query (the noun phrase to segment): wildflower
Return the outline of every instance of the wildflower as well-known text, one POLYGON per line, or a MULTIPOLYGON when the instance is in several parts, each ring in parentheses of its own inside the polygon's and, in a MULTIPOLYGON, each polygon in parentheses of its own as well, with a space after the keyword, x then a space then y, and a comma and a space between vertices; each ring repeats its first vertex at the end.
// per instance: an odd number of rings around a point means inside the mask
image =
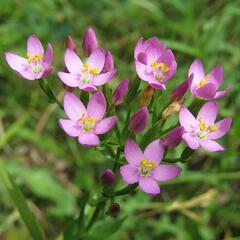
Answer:
POLYGON ((170 148, 173 148, 180 144, 182 140, 182 136, 184 132, 184 128, 181 126, 179 126, 169 131, 166 136, 163 143, 165 147, 166 146, 170 148))
POLYGON ((122 80, 121 82, 115 90, 112 97, 113 99, 114 104, 117 105, 121 104, 122 103, 125 96, 128 90, 129 80, 127 79, 122 80))
POLYGON ((131 139, 128 139, 125 145, 124 152, 125 157, 128 162, 128 164, 121 166, 120 171, 122 177, 125 182, 129 184, 133 184, 138 182, 140 187, 142 191, 146 192, 146 193, 155 195, 160 193, 160 188, 156 181, 166 181, 174 178, 181 173, 181 168, 173 164, 160 164, 163 157, 164 151, 163 144, 161 140, 156 140, 149 144, 146 148, 144 152, 142 152, 138 145, 131 139))
POLYGON ((219 138, 223 136, 228 132, 231 125, 232 119, 230 118, 226 118, 222 120, 215 123, 216 118, 218 113, 218 106, 215 101, 211 101, 204 104, 199 111, 196 119, 186 107, 183 107, 180 112, 179 119, 181 126, 185 128, 185 132, 182 137, 188 146, 192 149, 198 149, 200 146, 206 150, 212 152, 224 151, 224 148, 216 142, 214 140, 219 138))
POLYGON ((113 171, 111 170, 113 169, 105 169, 101 177, 101 182, 103 186, 110 187, 114 185, 116 180, 116 177, 113 171))
POLYGON ((141 132, 146 128, 148 121, 148 115, 149 115, 147 107, 142 107, 132 115, 130 119, 129 128, 133 133, 137 134, 141 132))
POLYGON ((47 52, 45 53, 42 45, 40 41, 35 35, 32 35, 28 38, 27 43, 27 58, 24 58, 13 53, 9 52, 5 52, 5 57, 7 62, 13 70, 15 70, 19 76, 25 79, 30 80, 34 80, 46 77, 52 70, 51 65, 52 60, 53 56, 53 50, 51 45, 49 42, 47 52))
POLYGON ((85 56, 90 56, 92 52, 93 52, 97 49, 99 48, 98 45, 97 39, 95 33, 91 27, 88 27, 84 35, 83 41, 82 45, 84 53, 87 55, 85 56))
POLYGON ((141 80, 147 81, 150 86, 156 89, 161 90, 165 90, 166 88, 165 83, 175 74, 177 66, 174 55, 170 49, 166 49, 166 47, 164 43, 158 41, 157 37, 152 37, 145 41, 141 37, 138 41, 135 48, 134 54, 136 71, 141 80))
POLYGON ((58 73, 59 78, 67 85, 71 87, 78 87, 84 91, 96 91, 98 86, 104 85, 112 79, 115 74, 115 70, 112 70, 105 73, 101 73, 105 62, 105 53, 102 49, 97 49, 91 53, 91 54, 84 65, 81 60, 75 52, 69 49, 66 49, 65 56, 65 65, 70 73, 62 72, 58 73))
POLYGON ((189 71, 189 77, 192 73, 193 74, 193 78, 190 82, 190 90, 193 96, 207 100, 212 100, 225 96, 231 89, 232 88, 228 88, 222 91, 217 91, 220 86, 223 79, 223 71, 221 66, 218 66, 211 70, 209 74, 205 75, 205 74, 202 63, 199 59, 196 59, 191 65, 189 71))
POLYGON ((104 117, 106 110, 106 101, 104 96, 102 92, 98 92, 94 93, 88 103, 87 109, 83 104, 75 95, 69 92, 66 92, 64 98, 63 106, 64 104, 64 110, 69 119, 60 119, 59 123, 62 129, 70 136, 74 137, 78 137, 78 140, 81 145, 89 147, 98 145, 100 142, 98 135, 104 134, 110 130, 115 125, 117 121, 117 116, 112 116, 104 119, 104 117))

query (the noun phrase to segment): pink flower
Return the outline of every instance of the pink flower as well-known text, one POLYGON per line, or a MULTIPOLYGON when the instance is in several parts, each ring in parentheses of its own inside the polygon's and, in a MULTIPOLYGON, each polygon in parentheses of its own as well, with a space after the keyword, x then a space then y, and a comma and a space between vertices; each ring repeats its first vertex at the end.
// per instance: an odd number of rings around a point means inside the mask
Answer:
POLYGON ((230 118, 226 118, 222 120, 215 123, 216 118, 218 113, 218 106, 215 101, 211 101, 204 104, 201 108, 198 113, 197 118, 195 118, 187 108, 183 107, 180 112, 179 119, 181 126, 185 128, 185 132, 182 137, 186 144, 192 149, 198 149, 200 146, 206 150, 212 152, 224 151, 224 148, 216 142, 214 140, 219 138, 225 135, 229 130, 231 125, 232 119, 230 118))
POLYGON ((225 96, 231 89, 232 88, 228 88, 222 91, 217 91, 220 86, 223 79, 223 71, 221 66, 218 66, 211 70, 209 74, 205 75, 205 74, 202 63, 199 59, 196 59, 191 65, 189 71, 189 77, 192 73, 193 74, 193 78, 190 82, 190 89, 193 96, 204 99, 209 100, 211 100, 219 98, 225 96))
POLYGON ((93 51, 84 65, 81 60, 75 52, 69 49, 66 49, 65 56, 65 65, 70 73, 62 72, 57 73, 59 77, 68 87, 78 87, 84 91, 96 91, 97 89, 96 87, 103 85, 110 81, 115 75, 115 70, 112 70, 105 73, 101 73, 105 62, 105 52, 101 49, 97 49, 93 51))
POLYGON ((52 69, 50 65, 51 65, 53 56, 53 50, 51 45, 49 42, 47 52, 45 53, 42 45, 40 41, 35 35, 32 35, 28 38, 27 43, 27 58, 24 58, 20 56, 10 52, 5 52, 5 57, 7 62, 13 70, 15 70, 19 76, 25 79, 30 80, 34 80, 46 77, 51 71, 52 69))
POLYGON ((184 132, 184 128, 181 126, 179 126, 169 131, 166 136, 164 140, 164 146, 166 146, 170 148, 173 148, 180 144, 182 140, 182 136, 184 132))
POLYGON ((137 42, 134 53, 136 71, 141 80, 147 81, 150 86, 156 89, 161 90, 165 90, 166 88, 165 83, 175 74, 177 66, 174 55, 170 49, 166 49, 166 47, 164 43, 158 41, 157 37, 152 37, 145 41, 141 37, 137 42))
POLYGON ((131 116, 129 124, 129 128, 133 133, 137 134, 142 132, 146 128, 148 121, 148 117, 149 115, 147 107, 143 107, 138 110, 131 116))
POLYGON ((125 157, 128 162, 128 164, 121 166, 120 171, 122 177, 125 182, 129 184, 133 184, 138 182, 141 189, 146 193, 155 195, 160 193, 160 188, 156 181, 166 181, 174 178, 181 173, 181 168, 175 165, 171 164, 160 164, 163 157, 164 151, 163 144, 161 140, 156 140, 149 144, 143 153, 140 148, 132 139, 128 139, 125 145, 124 152, 125 157))
POLYGON ((121 82, 115 90, 112 97, 113 99, 113 103, 116 105, 118 105, 122 103, 125 96, 128 90, 129 80, 127 79, 122 80, 121 82))
POLYGON ((73 94, 69 92, 65 93, 63 104, 64 106, 64 110, 69 119, 60 119, 59 123, 61 127, 69 136, 73 137, 77 137, 80 144, 88 147, 97 146, 100 142, 98 135, 104 134, 110 130, 115 125, 117 121, 117 116, 112 116, 104 119, 104 117, 106 110, 106 101, 103 93, 99 91, 92 95, 91 99, 90 99, 86 108, 80 100, 73 94))
POLYGON ((88 27, 85 33, 83 38, 83 42, 82 44, 83 50, 86 55, 86 56, 90 56, 92 52, 99 48, 96 36, 94 30, 90 27, 88 27))

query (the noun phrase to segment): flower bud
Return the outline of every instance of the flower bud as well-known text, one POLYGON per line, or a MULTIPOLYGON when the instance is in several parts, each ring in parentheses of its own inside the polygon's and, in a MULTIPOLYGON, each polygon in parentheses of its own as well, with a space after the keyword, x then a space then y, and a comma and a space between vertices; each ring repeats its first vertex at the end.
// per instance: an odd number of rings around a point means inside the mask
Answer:
POLYGON ((154 93, 154 89, 150 86, 148 86, 143 92, 140 98, 140 106, 148 106, 150 103, 152 99, 154 93))
POLYGON ((106 51, 105 57, 105 61, 102 71, 102 73, 108 72, 113 70, 114 68, 114 64, 112 55, 110 51, 108 51, 107 53, 106 51))
POLYGON ((117 217, 117 215, 118 215, 120 211, 120 207, 119 203, 111 203, 111 204, 108 209, 106 214, 111 216, 112 217, 117 217))
POLYGON ((179 85, 172 91, 171 95, 171 99, 172 101, 176 101, 182 98, 187 91, 189 87, 189 82, 191 82, 193 77, 193 74, 191 74, 189 78, 179 85))
POLYGON ((94 50, 98 48, 98 44, 95 33, 94 32, 92 28, 90 27, 88 27, 84 35, 83 40, 83 45, 82 43, 83 50, 87 57, 88 56, 94 51, 94 50))
POLYGON ((164 146, 171 148, 173 148, 180 144, 182 140, 182 136, 184 132, 184 128, 180 126, 177 127, 169 131, 165 137, 164 142, 163 140, 164 146))
POLYGON ((180 110, 183 105, 184 100, 183 99, 179 99, 179 100, 173 102, 166 108, 164 110, 162 114, 162 117, 165 119, 176 113, 180 111, 180 110))
POLYGON ((116 178, 114 172, 110 169, 105 169, 101 177, 101 182, 103 186, 108 187, 112 187, 115 183, 116 178))
POLYGON ((118 105, 122 103, 125 96, 128 90, 129 80, 127 79, 122 80, 121 82, 115 90, 112 97, 114 105, 118 105))
POLYGON ((148 111, 147 107, 143 107, 141 108, 131 116, 129 126, 129 128, 133 133, 137 134, 141 132, 146 128, 148 121, 148 111))
POLYGON ((71 36, 68 36, 66 42, 66 48, 67 48, 76 52, 76 45, 73 40, 71 36))

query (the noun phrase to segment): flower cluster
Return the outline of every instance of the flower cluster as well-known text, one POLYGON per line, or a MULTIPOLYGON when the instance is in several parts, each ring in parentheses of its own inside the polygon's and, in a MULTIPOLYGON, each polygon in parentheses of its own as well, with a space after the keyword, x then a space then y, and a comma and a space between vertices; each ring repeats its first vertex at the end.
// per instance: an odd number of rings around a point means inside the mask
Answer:
POLYGON ((52 69, 51 65, 53 56, 52 47, 49 43, 46 54, 39 39, 34 35, 29 37, 27 43, 27 57, 25 58, 9 52, 4 53, 8 64, 21 78, 29 80, 39 80, 44 91, 51 102, 57 102, 68 117, 59 119, 59 125, 68 136, 75 137, 82 146, 89 147, 94 147, 105 154, 109 154, 114 162, 113 169, 106 169, 102 175, 101 180, 104 190, 104 196, 110 198, 119 194, 126 194, 138 186, 143 192, 153 195, 160 193, 160 188, 157 182, 170 180, 178 176, 182 171, 180 167, 172 163, 184 162, 182 158, 171 159, 172 164, 168 164, 167 150, 175 148, 182 142, 187 145, 184 150, 190 149, 191 154, 200 147, 211 152, 224 151, 223 147, 215 141, 223 136, 229 131, 232 119, 228 117, 216 122, 218 111, 218 105, 216 100, 225 96, 230 91, 230 87, 222 91, 218 91, 223 79, 223 71, 221 65, 214 68, 206 75, 201 62, 198 58, 190 66, 187 79, 173 89, 168 104, 164 107, 159 100, 160 92, 167 88, 167 82, 175 75, 177 68, 177 63, 172 50, 167 48, 165 44, 159 41, 157 37, 153 37, 146 40, 139 38, 134 51, 134 58, 136 73, 140 79, 131 80, 123 79, 113 92, 108 84, 116 75, 112 53, 100 47, 93 29, 89 26, 84 35, 82 46, 85 56, 79 56, 76 45, 72 38, 68 35, 64 59, 64 69, 58 72, 58 77, 68 91, 66 91, 63 100, 63 105, 58 101, 45 78, 50 74, 52 69), (114 192, 117 169, 122 177, 123 181, 130 185, 125 190, 114 192), (179 113, 179 124, 164 130, 165 124, 175 113, 179 113), (190 106, 185 106, 184 94, 190 92, 194 100, 190 106), (146 81, 147 87, 143 90, 140 86, 140 80, 146 81), (111 138, 112 134, 105 134, 114 129, 116 136, 111 138), (123 115, 118 113, 127 109, 127 114, 123 115), (80 88, 80 98, 76 95, 80 88), (109 138, 115 142, 110 144, 109 138))

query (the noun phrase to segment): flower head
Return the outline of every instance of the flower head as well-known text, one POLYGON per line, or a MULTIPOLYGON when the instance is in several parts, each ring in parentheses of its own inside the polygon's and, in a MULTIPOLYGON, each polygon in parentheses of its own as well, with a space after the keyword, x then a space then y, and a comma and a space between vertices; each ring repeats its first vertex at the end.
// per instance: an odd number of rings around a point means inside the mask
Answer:
POLYGON ((166 47, 164 43, 158 41, 157 37, 152 37, 145 41, 141 37, 136 45, 134 53, 135 63, 136 70, 138 75, 142 80, 147 81, 150 86, 156 89, 160 90, 164 90, 166 89, 165 85, 168 80, 175 74, 177 66, 174 55, 170 49, 166 49, 166 47))
POLYGON ((133 133, 137 134, 141 132, 146 128, 148 121, 148 111, 147 107, 142 107, 133 114, 130 119, 129 128, 133 133))
POLYGON ((113 99, 114 104, 117 105, 121 104, 122 103, 125 96, 128 90, 129 80, 127 79, 122 80, 121 82, 115 90, 112 97, 113 99))
POLYGON ((189 71, 189 77, 192 73, 193 75, 192 81, 189 82, 191 92, 193 96, 207 100, 213 100, 224 96, 232 89, 228 88, 222 91, 217 91, 220 86, 223 79, 223 71, 221 66, 218 66, 211 70, 209 74, 205 74, 202 63, 199 59, 196 59, 191 65, 189 71))
POLYGON ((122 177, 125 182, 129 184, 133 184, 138 182, 141 189, 146 193, 155 195, 160 193, 160 188, 156 181, 166 181, 175 178, 181 172, 181 168, 175 165, 171 164, 160 164, 161 160, 162 160, 164 151, 163 144, 161 140, 156 140, 149 144, 143 153, 140 148, 132 139, 128 139, 125 145, 124 152, 125 157, 128 162, 128 164, 121 166, 120 171, 122 177))
POLYGON ((61 127, 68 135, 73 137, 77 137, 80 144, 88 147, 97 146, 100 142, 98 135, 104 134, 110 130, 115 125, 117 121, 117 116, 112 116, 104 119, 104 117, 106 110, 106 101, 104 96, 102 92, 98 92, 94 93, 88 103, 87 109, 83 104, 75 95, 69 92, 65 92, 64 101, 63 103, 65 112, 69 119, 60 119, 59 123, 61 127))
POLYGON ((51 45, 49 42, 48 47, 46 53, 44 53, 44 49, 40 41, 35 35, 32 35, 28 38, 27 43, 27 58, 24 58, 13 53, 7 52, 5 52, 5 57, 7 62, 13 70, 15 70, 19 76, 25 79, 30 80, 34 80, 46 77, 51 71, 52 70, 51 66, 53 55, 53 50, 51 45))
POLYGON ((113 69, 107 72, 101 73, 105 63, 105 51, 101 49, 97 49, 92 52, 86 62, 83 64, 81 60, 76 53, 72 50, 66 48, 65 57, 65 65, 69 73, 63 72, 58 73, 59 78, 69 87, 78 87, 84 91, 96 91, 98 86, 104 85, 112 79, 115 74, 115 70, 113 69))
POLYGON ((95 33, 91 27, 88 27, 85 33, 83 38, 83 42, 82 44, 83 50, 86 55, 86 56, 90 56, 92 52, 96 50, 99 46, 98 45, 97 39, 95 33))
POLYGON ((228 132, 231 125, 232 119, 230 118, 226 118, 222 120, 215 123, 216 118, 218 113, 218 106, 215 101, 211 101, 204 104, 201 108, 198 113, 197 118, 195 118, 187 108, 183 107, 180 112, 179 119, 181 126, 184 127, 185 132, 182 137, 188 146, 192 149, 197 149, 201 146, 203 148, 208 151, 213 152, 223 151, 225 149, 214 140, 219 138, 223 136, 228 132))

